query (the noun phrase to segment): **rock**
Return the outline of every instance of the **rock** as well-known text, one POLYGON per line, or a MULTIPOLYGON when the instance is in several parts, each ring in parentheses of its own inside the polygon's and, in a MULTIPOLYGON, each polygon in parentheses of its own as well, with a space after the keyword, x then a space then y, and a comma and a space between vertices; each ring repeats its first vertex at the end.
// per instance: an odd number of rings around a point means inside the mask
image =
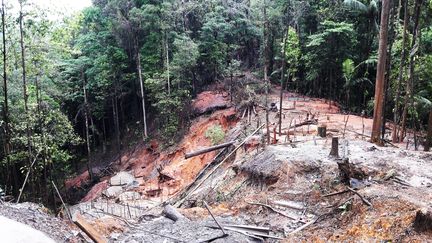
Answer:
POLYGON ((142 197, 141 196, 138 192, 130 191, 126 191, 128 192, 121 193, 119 196, 119 200, 124 202, 125 201, 129 201, 138 200, 142 197))
POLYGON ((110 185, 113 186, 120 186, 127 185, 133 183, 134 180, 135 182, 135 177, 129 173, 127 172, 120 172, 114 176, 110 179, 110 185))
POLYGON ((112 186, 108 188, 102 193, 106 196, 111 198, 115 198, 119 196, 123 191, 123 188, 120 186, 112 186))

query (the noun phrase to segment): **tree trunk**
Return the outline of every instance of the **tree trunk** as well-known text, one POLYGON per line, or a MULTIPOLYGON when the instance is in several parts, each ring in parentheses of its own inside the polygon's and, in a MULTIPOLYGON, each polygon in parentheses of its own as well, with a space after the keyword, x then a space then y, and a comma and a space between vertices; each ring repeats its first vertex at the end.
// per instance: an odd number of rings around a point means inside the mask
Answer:
MULTIPOLYGON (((27 146, 27 151, 28 155, 27 155, 29 170, 30 168, 30 181, 32 181, 33 174, 31 169, 32 159, 31 136, 30 128, 29 123, 30 119, 29 114, 28 103, 27 84, 26 77, 25 54, 24 37, 23 22, 23 18, 24 18, 22 10, 23 6, 21 5, 24 4, 20 1, 20 14, 19 18, 20 34, 21 57, 22 73, 22 78, 24 105, 25 115, 26 119, 25 123, 26 123, 27 146)), ((31 185, 32 195, 33 193, 34 185, 32 182, 31 185)))
MULTIPOLYGON (((11 151, 10 138, 9 117, 8 94, 7 71, 7 57, 6 42, 6 38, 5 7, 4 0, 2 0, 2 30, 3 52, 3 80, 4 102, 4 107, 3 112, 5 131, 5 146, 4 150, 6 161, 8 168, 8 172, 11 171, 11 173, 6 173, 11 180, 7 182, 12 186, 12 191, 14 195, 18 195, 18 187, 19 187, 17 179, 17 171, 15 165, 11 164, 9 155, 11 151)), ((7 193, 8 193, 7 188, 5 188, 7 193)))
POLYGON ((168 93, 170 96, 171 92, 170 75, 170 71, 169 56, 169 51, 168 38, 167 33, 165 33, 166 37, 165 43, 166 49, 166 62, 167 68, 166 66, 167 70, 167 85, 168 93))
POLYGON ((373 123, 371 139, 373 143, 381 144, 382 142, 380 138, 381 124, 382 126, 383 118, 382 114, 383 108, 384 82, 386 65, 387 49, 388 27, 389 14, 390 6, 390 0, 383 0, 381 16, 381 23, 379 43, 379 52, 377 69, 375 89, 375 97, 374 108, 373 123))
POLYGON ((393 2, 390 2, 390 21, 389 25, 390 27, 388 41, 388 48, 386 62, 386 68, 385 77, 384 90, 383 105, 383 109, 382 113, 383 119, 381 131, 381 139, 384 140, 385 138, 386 127, 385 129, 386 122, 386 109, 385 109, 389 95, 390 87, 390 75, 391 69, 392 55, 391 55, 395 38, 396 33, 395 28, 396 28, 395 23, 395 19, 397 14, 395 12, 400 8, 396 8, 393 6, 393 2))
POLYGON ((404 18, 403 31, 402 48, 401 59, 399 69, 398 80, 395 100, 394 117, 393 119, 394 125, 392 133, 392 142, 394 143, 399 142, 400 137, 398 137, 399 117, 399 108, 400 110, 399 104, 401 88, 403 79, 403 75, 404 71, 406 55, 407 33, 408 23, 409 17, 408 4, 408 0, 404 0, 404 18))
MULTIPOLYGON (((121 164, 121 144, 120 137, 119 118, 117 101, 117 92, 116 90, 113 98, 112 99, 113 113, 113 117, 115 129, 116 137, 116 145, 117 149, 118 159, 119 164, 121 164)), ((117 90, 117 88, 115 89, 117 90)))
POLYGON ((136 52, 136 57, 137 67, 138 77, 140 85, 141 98, 143 115, 143 140, 148 137, 147 130, 146 114, 145 101, 145 97, 143 84, 141 66, 140 53, 137 45, 135 46, 136 52))
POLYGON ((86 83, 86 78, 84 70, 80 71, 82 72, 83 84, 84 104, 84 110, 85 126, 86 144, 88 159, 87 163, 87 167, 89 174, 90 180, 93 180, 93 176, 91 162, 91 149, 90 144, 89 127, 89 123, 88 104, 87 96, 86 83))
POLYGON ((282 115, 283 97, 283 90, 284 92, 283 86, 285 77, 284 76, 285 74, 286 62, 285 58, 286 54, 286 44, 288 39, 289 27, 286 30, 284 42, 283 47, 283 55, 281 61, 282 59, 282 65, 281 78, 280 95, 279 114, 279 136, 281 136, 282 124, 282 115))
POLYGON ((432 109, 429 113, 428 125, 428 129, 427 133, 426 142, 424 148, 425 151, 430 151, 430 149, 432 146, 432 109))
POLYGON ((408 109, 410 99, 413 104, 414 84, 415 59, 414 58, 418 47, 417 44, 417 40, 419 29, 419 20, 422 0, 416 0, 414 10, 414 25, 412 41, 411 47, 409 67, 409 78, 407 82, 407 88, 404 103, 404 107, 402 117, 402 122, 401 126, 400 139, 403 140, 406 134, 406 129, 408 109))
POLYGON ((269 90, 270 86, 268 78, 268 67, 269 63, 268 56, 269 52, 268 47, 268 35, 267 37, 268 26, 266 4, 266 0, 264 0, 263 14, 264 18, 263 32, 264 36, 264 61, 265 59, 264 68, 264 79, 266 88, 265 90, 266 94, 265 99, 266 119, 266 132, 267 144, 270 144, 270 138, 269 119, 269 111, 268 102, 269 90))

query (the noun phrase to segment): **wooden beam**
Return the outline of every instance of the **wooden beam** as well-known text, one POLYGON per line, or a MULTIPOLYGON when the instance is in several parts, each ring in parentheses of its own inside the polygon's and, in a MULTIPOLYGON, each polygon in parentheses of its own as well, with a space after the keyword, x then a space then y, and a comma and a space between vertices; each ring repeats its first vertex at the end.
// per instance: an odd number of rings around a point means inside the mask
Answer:
POLYGON ((231 146, 236 141, 231 141, 226 143, 225 143, 209 147, 193 152, 187 153, 185 155, 185 159, 186 159, 200 155, 206 153, 223 148, 231 146))
POLYGON ((73 219, 74 223, 82 230, 96 243, 107 243, 108 241, 106 238, 97 231, 96 230, 91 224, 87 222, 83 216, 78 212, 74 215, 73 219))

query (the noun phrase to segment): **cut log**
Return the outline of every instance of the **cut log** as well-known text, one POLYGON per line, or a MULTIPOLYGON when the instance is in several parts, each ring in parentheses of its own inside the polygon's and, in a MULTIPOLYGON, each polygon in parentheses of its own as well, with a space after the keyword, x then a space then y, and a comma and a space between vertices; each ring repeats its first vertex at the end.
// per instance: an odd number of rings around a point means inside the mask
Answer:
POLYGON ((422 209, 422 210, 417 211, 416 216, 414 220, 413 225, 414 229, 418 232, 432 231, 432 211, 426 209, 422 209))
POLYGON ((163 214, 168 218, 174 221, 177 221, 181 219, 185 219, 185 217, 181 214, 172 206, 168 204, 164 207, 163 214))
POLYGON ((232 142, 229 142, 213 146, 200 150, 194 152, 188 153, 185 154, 185 159, 186 159, 200 155, 206 153, 223 148, 228 147, 235 143, 235 141, 230 141, 232 142))
POLYGON ((322 125, 318 126, 318 135, 323 138, 326 137, 327 133, 327 129, 326 125, 322 125))
POLYGON ((332 143, 330 155, 331 156, 338 158, 339 157, 338 150, 338 137, 333 137, 332 139, 332 143))
POLYGON ((73 218, 73 222, 91 238, 94 242, 99 243, 106 243, 109 241, 97 231, 94 228, 91 224, 87 222, 81 214, 77 212, 74 216, 73 218))

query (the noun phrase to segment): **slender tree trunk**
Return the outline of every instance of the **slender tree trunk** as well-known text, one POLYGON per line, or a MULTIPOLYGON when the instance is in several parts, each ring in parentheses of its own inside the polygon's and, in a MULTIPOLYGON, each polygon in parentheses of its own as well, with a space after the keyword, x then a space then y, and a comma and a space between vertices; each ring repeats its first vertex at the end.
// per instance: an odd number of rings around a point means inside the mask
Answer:
MULTIPOLYGON (((47 154, 46 148, 47 146, 45 137, 44 126, 44 118, 42 110, 41 85, 40 87, 40 85, 38 77, 36 77, 35 80, 36 91, 37 107, 38 120, 41 139, 41 142, 43 147, 41 152, 43 164, 43 180, 42 184, 44 185, 44 196, 47 201, 46 202, 48 203, 48 187, 47 166, 46 154, 47 154)), ((39 185, 42 183, 38 183, 39 185)), ((37 64, 34 65, 37 66, 37 64)))
POLYGON ((268 44, 268 27, 267 12, 266 8, 267 8, 266 4, 266 0, 264 0, 263 14, 264 18, 263 32, 264 36, 264 57, 265 61, 264 66, 264 78, 266 90, 265 88, 266 95, 265 98, 266 119, 266 132, 267 144, 270 144, 270 138, 269 117, 269 107, 268 100, 270 84, 268 78, 269 55, 268 44))
POLYGON ((422 0, 416 0, 414 10, 414 25, 412 41, 411 48, 409 66, 409 77, 407 83, 406 93, 404 103, 404 107, 402 117, 402 122, 401 126, 400 139, 403 140, 406 135, 406 129, 408 110, 410 103, 410 99, 413 104, 414 84, 415 59, 414 58, 416 54, 418 46, 417 41, 418 34, 419 30, 419 20, 421 8, 422 0))
POLYGON ((91 148, 90 144, 89 125, 89 117, 87 93, 86 84, 86 76, 84 70, 82 70, 83 85, 84 103, 84 111, 85 125, 86 145, 88 158, 87 165, 88 173, 89 171, 90 180, 93 180, 93 176, 91 160, 91 148))
MULTIPOLYGON (((19 18, 20 34, 21 57, 22 73, 22 79, 24 103, 25 114, 26 120, 26 127, 27 141, 28 163, 30 171, 30 181, 32 181, 32 179, 33 175, 31 166, 32 162, 32 154, 31 139, 31 135, 29 123, 30 119, 29 114, 28 103, 27 84, 26 77, 25 54, 24 37, 23 20, 24 18, 22 8, 22 2, 20 1, 20 14, 19 18)), ((31 185, 32 195, 33 193, 34 185, 32 182, 31 185)))
MULTIPOLYGON (((14 163, 12 166, 9 155, 11 147, 10 140, 9 114, 8 90, 7 73, 7 59, 6 38, 5 7, 4 0, 2 0, 2 30, 3 52, 3 81, 4 103, 4 107, 3 112, 5 131, 5 147, 4 149, 6 161, 9 171, 11 171, 10 176, 10 181, 8 181, 12 187, 12 191, 14 195, 18 195, 18 186, 19 188, 17 177, 17 171, 14 163)), ((6 189, 6 193, 8 193, 7 188, 6 189)), ((9 177, 9 172, 8 175, 9 177)))
POLYGON ((429 113, 428 125, 428 129, 427 133, 426 142, 424 147, 424 151, 430 151, 430 149, 432 146, 432 109, 429 113))
POLYGON ((403 31, 402 48, 401 59, 399 69, 397 87, 395 101, 394 115, 393 119, 394 125, 392 135, 392 142, 397 143, 395 142, 399 142, 400 137, 398 137, 399 117, 400 116, 399 112, 400 106, 399 108, 400 96, 401 88, 403 79, 403 75, 405 66, 406 53, 407 35, 408 22, 409 18, 408 4, 408 0, 404 0, 404 18, 403 31))
POLYGON ((118 157, 119 164, 121 164, 121 147, 120 134, 118 109, 117 100, 117 87, 114 89, 116 90, 113 98, 112 99, 113 112, 113 116, 115 128, 116 138, 116 142, 118 157))
POLYGON ((390 5, 390 0, 383 0, 381 16, 381 23, 379 43, 377 73, 376 77, 375 94, 374 112, 373 119, 373 123, 371 139, 373 143, 381 144, 382 142, 380 138, 381 124, 382 126, 383 118, 382 114, 383 109, 384 83, 386 65, 387 49, 388 29, 388 25, 390 5))
POLYGON ((169 50, 168 37, 166 33, 165 32, 166 38, 165 42, 166 50, 166 60, 167 76, 167 86, 169 96, 171 94, 171 90, 170 75, 170 71, 169 54, 169 50))
POLYGON ((385 79, 384 88, 383 109, 382 113, 383 119, 381 131, 381 139, 383 140, 385 139, 386 125, 386 109, 385 109, 389 95, 390 87, 390 76, 392 59, 392 55, 393 44, 396 36, 395 25, 396 21, 395 20, 397 14, 394 12, 399 10, 399 8, 395 8, 394 4, 392 3, 395 1, 391 1, 390 4, 390 21, 389 25, 390 27, 388 41, 388 48, 386 62, 386 66, 385 79))
POLYGON ((286 53, 286 46, 288 40, 289 26, 286 30, 284 42, 283 46, 283 50, 282 54, 283 54, 281 61, 282 60, 281 80, 280 102, 279 107, 279 136, 281 136, 282 120, 282 115, 283 97, 283 90, 284 92, 283 86, 285 77, 286 59, 285 61, 286 53))
POLYGON ((141 65, 141 60, 139 49, 137 45, 135 46, 136 52, 136 57, 138 77, 140 85, 141 99, 143 115, 143 140, 144 140, 148 137, 147 130, 146 112, 145 101, 145 96, 143 83, 141 65))

